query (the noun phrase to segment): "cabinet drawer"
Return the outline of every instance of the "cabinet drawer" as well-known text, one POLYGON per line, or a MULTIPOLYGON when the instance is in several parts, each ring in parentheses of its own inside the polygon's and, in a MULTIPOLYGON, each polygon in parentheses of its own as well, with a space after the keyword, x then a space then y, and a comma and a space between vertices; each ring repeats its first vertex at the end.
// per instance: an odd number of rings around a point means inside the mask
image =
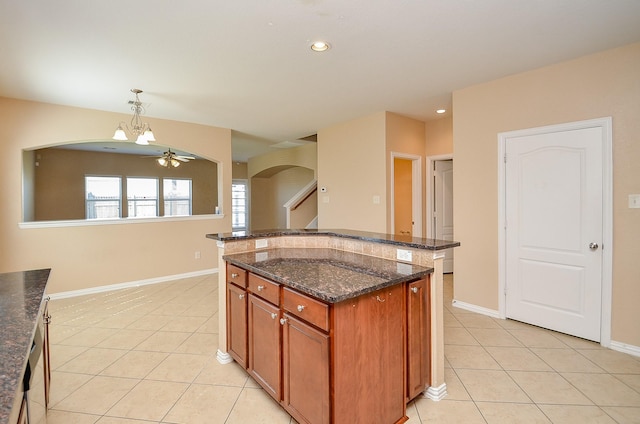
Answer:
POLYGON ((283 290, 283 308, 290 313, 300 318, 325 331, 329 331, 329 309, 328 305, 285 287, 283 290))
POLYGON ((274 304, 279 306, 279 286, 278 284, 251 273, 249 273, 249 291, 262 298, 274 304))
POLYGON ((243 269, 233 265, 227 263, 227 282, 231 282, 243 288, 247 288, 247 271, 243 269))

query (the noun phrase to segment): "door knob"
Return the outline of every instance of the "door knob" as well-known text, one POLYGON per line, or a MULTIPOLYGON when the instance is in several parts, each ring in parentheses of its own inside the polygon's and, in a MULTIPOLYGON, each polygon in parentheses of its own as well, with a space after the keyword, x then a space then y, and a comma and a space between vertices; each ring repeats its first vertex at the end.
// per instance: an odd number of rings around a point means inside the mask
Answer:
POLYGON ((597 250, 599 246, 598 243, 592 242, 589 244, 589 248, 593 251, 597 250))

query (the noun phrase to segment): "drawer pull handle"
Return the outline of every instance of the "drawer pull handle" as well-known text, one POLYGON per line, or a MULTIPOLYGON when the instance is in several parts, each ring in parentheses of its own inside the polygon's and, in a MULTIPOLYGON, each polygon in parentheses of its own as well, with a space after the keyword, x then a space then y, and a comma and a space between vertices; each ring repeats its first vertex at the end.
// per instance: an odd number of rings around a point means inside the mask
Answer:
POLYGON ((232 273, 231 276, 231 278, 235 279, 235 278, 239 277, 239 274, 237 273, 232 273))
POLYGON ((303 305, 297 305, 297 310, 298 312, 302 312, 305 308, 305 306, 303 305))
POLYGON ((263 291, 265 288, 265 286, 261 285, 260 284, 257 288, 258 291, 263 291))
POLYGON ((271 317, 272 319, 276 319, 278 315, 277 313, 271 313, 271 317))
POLYGON ((418 287, 412 287, 411 290, 414 294, 418 292, 418 287))
POLYGON ((383 299, 379 297, 381 296, 377 295, 376 298, 377 301, 381 303, 384 303, 386 300, 387 299, 383 299))
POLYGON ((280 320, 280 324, 283 325, 285 325, 287 322, 288 321, 287 318, 281 318, 280 320))
POLYGON ((245 294, 241 294, 237 297, 240 299, 244 299, 245 298, 245 294))

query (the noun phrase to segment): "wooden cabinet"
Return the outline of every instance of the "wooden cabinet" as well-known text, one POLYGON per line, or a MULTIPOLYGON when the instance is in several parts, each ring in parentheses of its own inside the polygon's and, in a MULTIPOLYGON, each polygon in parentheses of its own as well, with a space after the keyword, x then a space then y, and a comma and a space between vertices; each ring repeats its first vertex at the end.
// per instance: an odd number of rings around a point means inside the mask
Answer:
POLYGON ((406 409, 405 388, 405 296, 404 285, 400 284, 333 305, 333 344, 331 361, 333 382, 333 423, 381 423, 388 424, 404 422, 406 409))
POLYGON ((406 421, 406 403, 426 388, 429 373, 428 314, 428 278, 410 283, 399 284, 335 304, 327 304, 247 271, 246 276, 246 290, 228 281, 227 290, 229 351, 236 361, 245 367, 252 377, 301 424, 360 423, 398 424, 406 421), (247 346, 245 354, 241 354, 241 346, 247 346))
POLYGON ((407 400, 413 399, 425 390, 429 383, 430 362, 429 327, 429 280, 427 276, 426 278, 416 281, 407 284, 407 400))
POLYGON ((299 423, 327 424, 331 421, 330 394, 330 340, 328 332, 329 326, 329 309, 327 305, 287 288, 283 288, 283 306, 286 311, 282 320, 283 328, 283 341, 282 345, 283 357, 283 406, 299 423), (314 328, 311 324, 315 325, 321 329, 314 328))
POLYGON ((248 371, 275 400, 281 401, 281 335, 280 312, 279 307, 272 304, 251 293, 249 297, 249 321, 248 325, 249 347, 248 371))
POLYGON ((228 350, 230 354, 236 361, 239 364, 245 368, 247 367, 247 353, 248 349, 247 340, 247 294, 246 290, 228 282, 227 285, 227 311, 228 315, 227 324, 227 330, 228 350))
POLYGON ((227 267, 227 294, 226 298, 227 306, 227 329, 228 351, 231 356, 242 366, 246 369, 248 353, 247 334, 247 273, 244 269, 228 264, 227 267))

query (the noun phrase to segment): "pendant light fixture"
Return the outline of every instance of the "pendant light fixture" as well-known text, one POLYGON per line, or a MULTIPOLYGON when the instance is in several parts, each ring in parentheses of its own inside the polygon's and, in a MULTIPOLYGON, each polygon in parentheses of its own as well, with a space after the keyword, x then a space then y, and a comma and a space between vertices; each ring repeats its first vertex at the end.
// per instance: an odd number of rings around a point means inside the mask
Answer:
POLYGON ((139 94, 143 92, 142 90, 134 88, 129 91, 135 94, 135 101, 129 101, 133 115, 130 126, 124 122, 120 122, 114 134, 113 139, 121 141, 127 141, 128 139, 124 129, 126 128, 136 139, 135 143, 141 145, 148 145, 150 141, 152 142, 156 140, 152 131, 148 123, 142 122, 141 115, 146 111, 139 99, 139 94))

